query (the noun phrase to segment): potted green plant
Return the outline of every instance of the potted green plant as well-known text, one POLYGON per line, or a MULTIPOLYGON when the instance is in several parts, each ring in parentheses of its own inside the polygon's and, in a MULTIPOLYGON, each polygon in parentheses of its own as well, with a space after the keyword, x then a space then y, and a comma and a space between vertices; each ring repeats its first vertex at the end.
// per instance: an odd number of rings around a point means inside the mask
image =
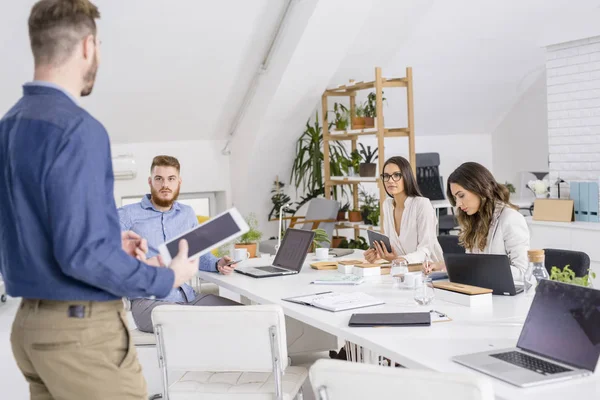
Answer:
POLYGON ((257 249, 257 244, 262 237, 262 233, 258 229, 258 222, 256 217, 254 213, 250 213, 245 219, 249 227, 249 231, 240 236, 240 237, 235 245, 235 248, 243 248, 247 250, 251 258, 256 257, 257 249))
POLYGON ((359 175, 362 177, 372 177, 376 176, 377 172, 377 165, 373 162, 378 159, 377 153, 379 148, 375 148, 372 152, 371 150, 371 146, 365 146, 361 143, 359 143, 360 147, 361 147, 360 154, 363 162, 359 166, 359 175))
POLYGON ((348 212, 348 218, 349 222, 359 222, 363 221, 362 215, 360 210, 354 209, 349 211, 348 212))
POLYGON ((357 105, 355 108, 354 114, 351 119, 352 123, 351 125, 352 129, 364 129, 365 127, 365 112, 364 105, 357 105))
POLYGON ((596 278, 596 274, 588 269, 588 274, 582 277, 576 277, 575 272, 570 269, 570 265, 566 265, 562 271, 556 266, 551 267, 550 280, 582 286, 587 287, 592 287, 592 282, 590 278, 594 279, 596 278))
POLYGON ((349 112, 348 108, 344 105, 336 102, 334 105, 333 111, 335 115, 334 125, 337 131, 344 131, 348 128, 349 118, 349 112))
MULTIPOLYGON (((375 128, 375 121, 377 113, 376 104, 376 92, 370 92, 364 105, 365 128, 375 128)), ((382 101, 387 101, 383 96, 382 101)))
MULTIPOLYGON (((323 137, 322 128, 319 122, 318 112, 312 125, 309 118, 304 131, 296 143, 296 156, 291 171, 290 179, 296 189, 302 189, 307 196, 305 196, 306 201, 319 195, 324 195, 324 179, 323 175, 324 157, 322 149, 323 147, 323 137)), ((348 157, 348 153, 345 147, 340 143, 336 141, 329 141, 329 148, 330 156, 329 163, 331 176, 339 176, 343 175, 342 169, 344 161, 348 157)), ((337 191, 332 191, 334 198, 337 198, 337 191)))
POLYGON ((364 189, 360 189, 359 194, 361 205, 361 213, 362 219, 365 224, 372 225, 376 225, 378 222, 378 217, 376 221, 372 221, 369 217, 371 216, 374 211, 378 213, 380 212, 375 210, 379 208, 379 203, 377 197, 371 194, 366 192, 364 189))
POLYGON ((373 208, 370 211, 367 218, 371 223, 371 224, 376 226, 379 224, 380 220, 380 205, 378 201, 373 208))
POLYGON ((346 213, 349 209, 350 205, 349 202, 347 202, 343 205, 342 205, 338 211, 337 219, 338 221, 342 221, 346 220, 346 213))
POLYGON ((323 243, 326 243, 331 244, 331 241, 325 230, 320 228, 319 228, 312 230, 315 234, 313 240, 312 246, 313 248, 311 251, 312 253, 315 249, 323 247, 323 243))

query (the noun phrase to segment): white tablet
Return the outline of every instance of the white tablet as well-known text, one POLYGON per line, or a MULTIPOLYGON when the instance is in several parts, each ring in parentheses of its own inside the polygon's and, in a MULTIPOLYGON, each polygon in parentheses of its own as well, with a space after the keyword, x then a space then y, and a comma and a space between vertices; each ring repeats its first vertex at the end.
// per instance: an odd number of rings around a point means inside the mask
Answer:
POLYGON ((189 248, 189 259, 197 258, 209 252, 210 250, 232 241, 248 231, 249 227, 244 219, 237 209, 231 208, 215 217, 159 246, 159 251, 166 265, 170 264, 172 260, 177 254, 179 250, 179 241, 186 238, 189 248))

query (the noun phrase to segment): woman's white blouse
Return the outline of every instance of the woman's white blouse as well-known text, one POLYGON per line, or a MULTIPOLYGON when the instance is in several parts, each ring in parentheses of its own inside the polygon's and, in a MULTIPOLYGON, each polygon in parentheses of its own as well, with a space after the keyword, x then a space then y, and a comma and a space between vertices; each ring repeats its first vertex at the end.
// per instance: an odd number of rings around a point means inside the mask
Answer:
POLYGON ((397 254, 405 258, 409 264, 414 264, 423 262, 428 253, 433 261, 443 261, 443 255, 441 247, 437 239, 437 220, 435 211, 429 199, 422 197, 408 197, 405 202, 405 207, 400 226, 400 236, 395 228, 394 217, 394 202, 392 198, 389 198, 384 201, 384 232, 390 239, 390 244, 397 254))

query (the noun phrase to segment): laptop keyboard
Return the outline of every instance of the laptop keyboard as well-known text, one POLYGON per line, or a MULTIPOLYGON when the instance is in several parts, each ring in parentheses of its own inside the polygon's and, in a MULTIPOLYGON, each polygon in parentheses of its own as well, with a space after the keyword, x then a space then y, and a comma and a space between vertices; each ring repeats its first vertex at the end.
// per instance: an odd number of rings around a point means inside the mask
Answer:
POLYGON ((284 272, 287 270, 280 268, 268 266, 264 266, 266 267, 256 267, 256 269, 267 272, 274 273, 284 272))
POLYGON ((510 352, 494 354, 490 356, 504 361, 544 375, 550 375, 558 373, 566 372, 571 370, 549 362, 528 355, 517 351, 510 352))

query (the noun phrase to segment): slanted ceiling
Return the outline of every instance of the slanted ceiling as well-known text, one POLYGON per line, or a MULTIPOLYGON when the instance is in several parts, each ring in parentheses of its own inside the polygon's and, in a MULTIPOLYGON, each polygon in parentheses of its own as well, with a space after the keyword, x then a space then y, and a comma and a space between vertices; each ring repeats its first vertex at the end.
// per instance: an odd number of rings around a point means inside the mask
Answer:
MULTIPOLYGON (((101 11, 102 64, 94 94, 82 103, 106 125, 114 143, 226 138, 233 117, 268 45, 285 0, 95 0, 101 11)), ((332 80, 332 85, 348 78, 372 80, 374 65, 382 65, 385 76, 402 75, 407 64, 414 67, 416 130, 418 135, 433 134, 491 133, 524 92, 542 73, 545 60, 543 46, 560 39, 562 31, 570 30, 574 35, 594 32, 579 27, 590 23, 586 16, 597 14, 600 0, 452 0, 373 0, 373 10, 355 23, 360 33, 332 80)), ((20 83, 31 79, 32 70, 27 38, 26 19, 34 0, 1 1, 0 6, 0 112, 12 105, 20 92, 20 83)), ((335 46, 346 37, 343 31, 332 37, 312 33, 316 39, 313 46, 335 46)), ((387 125, 405 126, 402 115, 387 112, 387 125)), ((403 110, 402 94, 389 93, 388 104, 403 110)), ((317 99, 323 88, 293 102, 300 104, 317 99)), ((282 110, 277 118, 286 120, 286 114, 297 110, 282 110)), ((329 61, 323 58, 305 60, 310 64, 329 61)), ((295 136, 302 126, 285 128, 295 136)), ((297 85, 304 87, 307 81, 299 79, 297 85)), ((563 35, 567 41, 578 38, 563 35)))

